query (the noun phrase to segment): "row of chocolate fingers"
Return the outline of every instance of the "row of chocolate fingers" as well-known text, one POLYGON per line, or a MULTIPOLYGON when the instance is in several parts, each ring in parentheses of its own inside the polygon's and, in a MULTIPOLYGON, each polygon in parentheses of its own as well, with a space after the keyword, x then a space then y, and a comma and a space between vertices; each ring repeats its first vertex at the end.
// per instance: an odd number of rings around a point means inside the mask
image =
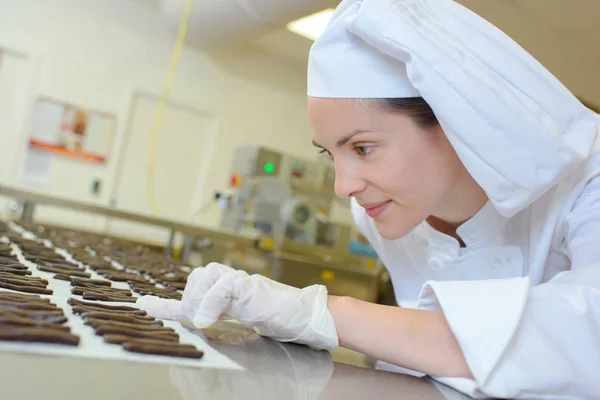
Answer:
POLYGON ((73 334, 65 323, 68 321, 61 308, 52 303, 47 299, 38 296, 7 292, 0 292, 0 341, 34 342, 41 343, 54 343, 72 346, 78 346, 80 340, 79 336, 73 334))
POLYGON ((102 336, 105 342, 120 345, 127 351, 139 353, 198 359, 203 357, 204 353, 192 345, 180 343, 178 334, 171 328, 163 326, 163 322, 147 315, 142 311, 133 307, 123 306, 110 306, 102 304, 86 302, 70 298, 69 303, 73 309, 73 313, 81 316, 87 325, 92 327, 97 335, 102 336))

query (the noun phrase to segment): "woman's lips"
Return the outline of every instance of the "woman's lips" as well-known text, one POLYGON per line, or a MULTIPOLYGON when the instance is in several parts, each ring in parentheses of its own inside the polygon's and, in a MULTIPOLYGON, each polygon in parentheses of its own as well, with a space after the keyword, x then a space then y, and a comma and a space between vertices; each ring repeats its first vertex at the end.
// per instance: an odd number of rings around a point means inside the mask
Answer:
POLYGON ((388 200, 388 201, 376 203, 369 203, 362 205, 361 205, 365 210, 367 214, 368 215, 372 218, 375 218, 384 212, 387 208, 391 202, 391 200, 388 200))

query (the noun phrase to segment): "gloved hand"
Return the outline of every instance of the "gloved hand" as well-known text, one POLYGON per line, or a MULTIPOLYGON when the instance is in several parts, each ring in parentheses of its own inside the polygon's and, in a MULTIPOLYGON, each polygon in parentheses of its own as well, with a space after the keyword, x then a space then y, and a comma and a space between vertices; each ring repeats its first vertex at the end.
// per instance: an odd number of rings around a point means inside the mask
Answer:
POLYGON ((197 268, 190 275, 181 301, 162 299, 152 296, 142 296, 137 301, 138 306, 157 318, 178 320, 187 319, 200 328, 208 327, 223 315, 233 318, 251 327, 259 334, 284 342, 294 342, 329 350, 339 345, 338 338, 333 318, 327 308, 327 289, 321 285, 315 285, 300 289, 285 285, 259 275, 249 276, 245 271, 237 270, 218 263, 210 263, 204 268, 197 268))

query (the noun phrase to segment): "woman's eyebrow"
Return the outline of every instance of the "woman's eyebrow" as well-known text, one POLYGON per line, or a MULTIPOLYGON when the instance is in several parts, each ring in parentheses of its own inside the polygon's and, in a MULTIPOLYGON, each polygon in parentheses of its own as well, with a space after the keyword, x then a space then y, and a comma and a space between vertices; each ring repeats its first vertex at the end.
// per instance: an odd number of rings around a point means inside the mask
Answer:
POLYGON ((347 134, 341 138, 336 142, 336 147, 341 147, 344 145, 354 136, 362 133, 371 132, 371 131, 363 129, 357 129, 347 134))
MULTIPOLYGON (((354 136, 362 133, 371 132, 371 131, 363 129, 359 129, 351 132, 347 134, 341 138, 336 142, 336 147, 341 147, 344 145, 354 136)), ((313 147, 314 146, 318 148, 324 148, 324 147, 316 142, 316 141, 312 140, 313 147)))

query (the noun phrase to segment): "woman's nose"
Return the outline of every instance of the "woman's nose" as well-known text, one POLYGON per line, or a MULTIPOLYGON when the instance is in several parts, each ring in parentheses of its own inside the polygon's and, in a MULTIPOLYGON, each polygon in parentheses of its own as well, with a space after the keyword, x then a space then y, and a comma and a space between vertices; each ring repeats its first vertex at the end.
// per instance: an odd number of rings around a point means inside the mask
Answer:
POLYGON ((365 189, 366 184, 364 180, 360 178, 356 170, 352 166, 335 165, 335 185, 334 189, 337 196, 341 198, 349 198, 365 189))

